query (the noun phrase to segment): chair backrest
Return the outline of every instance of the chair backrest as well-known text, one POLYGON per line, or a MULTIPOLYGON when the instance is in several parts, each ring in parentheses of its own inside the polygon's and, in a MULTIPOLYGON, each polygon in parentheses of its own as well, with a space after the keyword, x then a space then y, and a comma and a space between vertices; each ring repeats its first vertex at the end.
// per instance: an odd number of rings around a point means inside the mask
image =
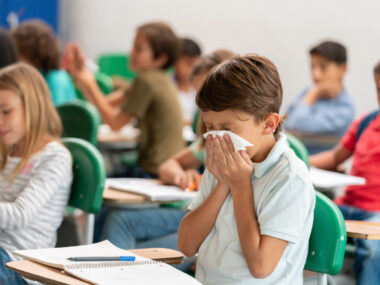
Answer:
POLYGON ((339 209, 329 198, 317 191, 316 192, 316 202, 314 214, 314 220, 311 234, 309 244, 308 254, 305 266, 306 270, 314 271, 320 273, 335 275, 339 272, 342 266, 344 257, 347 237, 344 219, 339 209))
POLYGON ((288 143, 290 147, 291 148, 292 148, 296 155, 303 161, 304 161, 308 168, 310 167, 309 160, 309 154, 304 144, 298 139, 294 136, 288 133, 286 133, 288 143))
POLYGON ((98 63, 100 71, 110 76, 117 75, 121 76, 127 79, 133 79, 136 77, 136 73, 129 69, 129 56, 123 53, 112 53, 108 54, 104 54, 102 55, 98 58, 98 63))
POLYGON ((81 139, 73 138, 65 138, 61 140, 69 150, 73 158, 73 180, 69 202, 69 206, 81 209, 87 213, 97 213, 101 207, 103 199, 103 193, 106 176, 106 169, 104 160, 99 151, 91 144, 81 139))
POLYGON ((98 128, 101 123, 100 115, 96 108, 90 103, 85 101, 78 100, 70 103, 63 104, 57 107, 57 110, 61 119, 63 126, 63 132, 62 137, 71 137, 80 138, 85 140, 91 143, 96 146, 97 144, 97 138, 98 128))

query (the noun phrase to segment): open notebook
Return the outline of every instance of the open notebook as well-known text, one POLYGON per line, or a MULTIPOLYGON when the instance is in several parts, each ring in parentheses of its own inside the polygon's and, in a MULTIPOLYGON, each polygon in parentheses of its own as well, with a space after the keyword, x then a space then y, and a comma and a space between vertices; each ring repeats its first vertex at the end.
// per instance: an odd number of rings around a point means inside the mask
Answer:
POLYGON ((327 189, 332 188, 345 186, 352 185, 362 185, 366 183, 365 178, 343 174, 331 171, 324 170, 313 167, 310 167, 310 175, 313 185, 317 188, 327 189))
POLYGON ((158 280, 164 284, 181 284, 190 285, 201 284, 197 280, 167 264, 142 257, 125 250, 118 248, 108 241, 88 245, 68 247, 30 250, 20 250, 13 252, 16 255, 53 267, 61 269, 70 274, 83 280, 93 284, 129 284, 128 281, 135 285, 140 284, 156 284, 158 280), (124 261, 90 262, 79 262, 67 260, 69 257, 92 256, 124 256, 131 255, 136 256, 136 260, 132 262, 124 261))
POLYGON ((190 200, 194 198, 196 194, 196 192, 185 191, 178 187, 174 186, 163 185, 159 184, 154 181, 149 179, 127 178, 110 178, 106 180, 106 186, 112 188, 128 192, 139 194, 145 196, 152 201, 171 201, 186 200, 190 200))

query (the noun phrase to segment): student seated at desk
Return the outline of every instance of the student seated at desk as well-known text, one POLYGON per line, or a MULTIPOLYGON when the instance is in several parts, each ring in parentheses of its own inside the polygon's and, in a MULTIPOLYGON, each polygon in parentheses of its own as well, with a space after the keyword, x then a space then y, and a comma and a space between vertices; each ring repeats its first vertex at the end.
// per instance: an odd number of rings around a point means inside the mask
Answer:
POLYGON ((229 136, 209 136, 206 141, 206 170, 202 178, 200 191, 189 207, 190 211, 182 220, 178 233, 178 247, 186 256, 192 256, 198 253, 196 277, 202 284, 303 284, 303 270, 307 254, 309 238, 313 222, 315 195, 306 166, 289 147, 285 135, 281 133, 281 125, 279 111, 282 100, 282 87, 277 69, 271 61, 258 55, 248 55, 241 57, 236 57, 221 64, 210 72, 197 95, 197 103, 203 114, 203 119, 208 131, 228 130, 248 141, 254 146, 236 152, 229 136))
POLYGON ((174 154, 184 148, 184 142, 182 136, 183 120, 176 87, 170 77, 165 70, 173 65, 177 57, 179 45, 179 40, 170 27, 164 23, 158 22, 152 22, 138 27, 130 57, 131 68, 139 74, 127 90, 118 90, 106 97, 102 93, 98 87, 93 75, 84 65, 84 54, 76 44, 68 45, 65 56, 68 70, 72 75, 76 84, 81 90, 85 97, 97 107, 104 122, 108 124, 112 130, 119 130, 134 117, 137 117, 141 134, 139 138, 139 158, 138 163, 122 176, 146 178, 157 177, 159 165, 174 154))
POLYGON ((15 29, 12 31, 12 35, 15 41, 19 55, 19 59, 24 62, 32 65, 40 71, 44 77, 49 87, 53 104, 56 106, 68 102, 76 100, 77 98, 73 83, 66 71, 60 68, 60 54, 57 40, 51 27, 45 22, 38 20, 30 20, 22 23, 15 29))
MULTIPOLYGON (((198 189, 200 184, 200 175, 197 169, 203 165, 206 159, 206 154, 204 144, 204 139, 202 135, 207 131, 205 126, 199 113, 198 124, 198 137, 196 141, 160 165, 159 172, 159 176, 160 180, 167 184, 177 185, 183 189, 193 185, 198 189)), ((219 49, 207 55, 202 56, 193 69, 191 77, 192 84, 195 90, 198 91, 207 75, 212 68, 226 60, 232 58, 235 54, 229 50, 219 49)))
POLYGON ((10 253, 15 250, 55 247, 56 242, 56 232, 62 221, 69 194, 72 178, 72 159, 70 153, 59 141, 62 127, 59 117, 52 103, 48 87, 40 73, 33 66, 20 63, 0 69, 0 149, 1 153, 0 166, 0 284, 26 284, 25 280, 18 274, 6 268, 5 264, 15 257, 10 253))
POLYGON ((179 92, 178 93, 183 115, 185 124, 192 125, 195 114, 197 109, 195 99, 196 92, 191 83, 191 77, 193 69, 199 59, 201 54, 201 50, 198 44, 194 41, 190 39, 184 38, 181 41, 180 55, 175 64, 175 68, 174 79, 178 88, 179 92))
POLYGON ((0 69, 11 64, 16 63, 18 59, 17 57, 17 53, 15 44, 11 36, 8 31, 2 28, 0 28, 0 69))
MULTIPOLYGON (((330 41, 325 41, 310 50, 311 73, 314 84, 302 91, 295 101, 290 105, 284 127, 287 130, 307 134, 337 136, 342 136, 346 131, 354 118, 355 112, 354 102, 345 89, 343 85, 343 79, 347 68, 346 64, 347 60, 346 50, 344 46, 338 43, 330 41)), ((313 145, 305 143, 310 154, 314 154, 327 149, 326 147, 313 145)))
MULTIPOLYGON (((345 219, 352 220, 359 220, 375 222, 380 222, 380 177, 379 173, 380 165, 380 116, 377 109, 375 112, 365 115, 353 122, 339 144, 332 150, 310 157, 310 165, 323 169, 334 170, 340 164, 347 159, 352 156, 352 167, 349 174, 362 177, 366 179, 366 184, 362 185, 348 186, 345 190, 344 195, 335 200, 341 210, 345 219)), ((358 285, 363 285, 380 284, 380 241, 356 239, 357 249, 354 266, 356 276, 358 285)), ((380 61, 374 69, 374 74, 377 91, 377 97, 378 103, 380 106, 380 61)))

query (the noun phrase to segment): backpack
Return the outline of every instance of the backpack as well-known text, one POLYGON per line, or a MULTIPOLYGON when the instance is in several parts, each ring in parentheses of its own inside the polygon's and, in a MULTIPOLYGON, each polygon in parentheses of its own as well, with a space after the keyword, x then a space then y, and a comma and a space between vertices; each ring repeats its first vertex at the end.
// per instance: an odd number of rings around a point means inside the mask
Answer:
POLYGON ((357 133, 356 137, 356 141, 357 143, 360 137, 364 131, 368 126, 371 122, 372 120, 376 118, 379 112, 379 110, 377 110, 372 112, 362 119, 360 123, 359 124, 357 133))

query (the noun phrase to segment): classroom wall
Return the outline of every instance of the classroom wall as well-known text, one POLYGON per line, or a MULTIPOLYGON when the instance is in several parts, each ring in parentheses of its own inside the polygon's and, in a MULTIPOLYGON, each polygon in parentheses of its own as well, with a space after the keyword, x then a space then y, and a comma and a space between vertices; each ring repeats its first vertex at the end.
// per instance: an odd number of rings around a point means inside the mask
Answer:
POLYGON ((90 57, 94 59, 103 52, 112 51, 128 51, 132 42, 135 28, 145 21, 164 20, 171 24, 179 35, 192 37, 201 43, 206 53, 217 48, 228 48, 242 54, 254 52, 264 55, 272 59, 278 67, 284 87, 284 111, 300 90, 310 83, 308 50, 313 45, 324 39, 337 39, 348 47, 349 56, 348 71, 345 81, 348 90, 354 98, 359 114, 374 109, 377 104, 372 72, 374 64, 380 60, 380 1, 372 0, 311 0, 307 1, 301 0, 276 1, 272 0, 194 0, 188 1, 176 0, 62 0, 61 5, 61 34, 64 41, 69 40, 79 42, 90 57))

